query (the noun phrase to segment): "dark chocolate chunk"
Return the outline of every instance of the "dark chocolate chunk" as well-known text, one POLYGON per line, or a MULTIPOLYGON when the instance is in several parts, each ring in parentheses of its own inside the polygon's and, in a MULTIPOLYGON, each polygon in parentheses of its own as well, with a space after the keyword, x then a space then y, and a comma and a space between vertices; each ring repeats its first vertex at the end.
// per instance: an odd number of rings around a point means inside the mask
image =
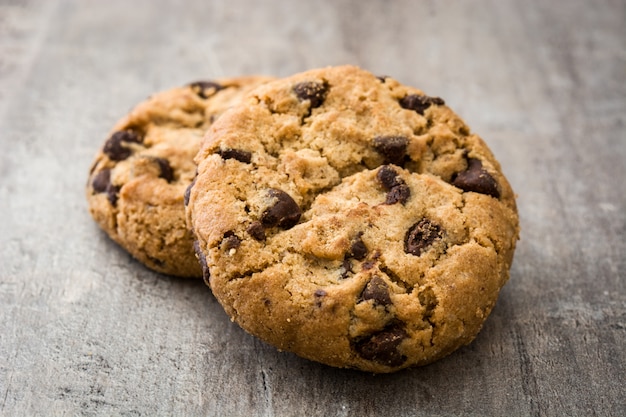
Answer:
POLYGON ((324 101, 326 97, 328 90, 328 86, 326 83, 314 82, 303 82, 296 84, 293 88, 294 92, 300 101, 310 100, 310 107, 315 108, 319 107, 324 101))
POLYGON ((346 279, 351 272, 352 274, 352 264, 350 260, 351 259, 345 258, 342 263, 340 279, 346 279))
POLYGON ((251 152, 243 150, 235 149, 227 149, 223 150, 218 150, 217 153, 224 159, 234 159, 241 162, 246 163, 250 163, 252 155, 251 152))
POLYGON ((269 189, 267 194, 275 200, 275 202, 272 206, 266 209, 261 218, 262 226, 269 227, 277 226, 284 229, 288 229, 296 225, 300 218, 302 213, 300 208, 290 195, 279 189, 269 189))
POLYGON ((206 258, 200 247, 200 243, 196 240, 193 245, 194 250, 201 266, 203 274, 203 278, 206 284, 209 284, 210 273, 209 270, 207 263, 206 258))
POLYGON ((444 100, 438 97, 428 97, 430 96, 412 94, 404 97, 399 101, 400 106, 406 109, 417 111, 416 112, 421 115, 424 115, 424 111, 432 105, 443 105, 445 104, 444 100))
POLYGON ((186 189, 184 193, 184 205, 187 206, 188 206, 189 203, 191 190, 195 184, 197 179, 197 176, 196 176, 189 185, 186 189))
POLYGON ((389 191, 395 186, 397 185, 397 181, 398 174, 392 166, 388 165, 383 165, 378 171, 376 176, 378 180, 381 184, 385 190, 389 191))
POLYGON ((119 196, 119 192, 121 188, 121 186, 117 186, 112 184, 109 184, 106 189, 107 197, 112 206, 116 206, 117 201, 119 196))
POLYGON ((363 290, 360 296, 360 301, 374 300, 375 304, 386 306, 391 304, 391 298, 390 298, 388 286, 384 280, 378 276, 374 276, 367 284, 363 290))
POLYGON ((314 293, 316 306, 318 307, 318 308, 322 306, 322 300, 327 294, 327 292, 325 290, 321 289, 317 289, 314 293))
POLYGON ((199 96, 204 99, 208 98, 220 90, 224 88, 223 86, 215 82, 211 81, 198 81, 190 84, 189 83, 189 87, 199 96))
POLYGON ((361 266, 363 271, 372 269, 375 265, 377 261, 375 260, 368 260, 364 262, 363 262, 361 266))
POLYGON ((173 169, 171 167, 169 163, 166 159, 162 158, 156 158, 154 159, 158 165, 160 169, 160 173, 159 177, 165 179, 168 183, 172 181, 174 177, 173 169))
POLYGON ((142 143, 142 138, 134 132, 130 130, 122 130, 114 133, 106 142, 103 148, 103 152, 113 161, 120 161, 126 159, 131 155, 132 151, 130 148, 122 145, 122 142, 133 143, 142 143))
POLYGON ((499 198, 500 194, 496 180, 484 169, 482 167, 482 163, 479 159, 469 158, 468 161, 468 167, 466 170, 459 173, 452 179, 452 185, 453 185, 465 191, 471 191, 489 195, 495 198, 499 198))
POLYGON ((373 147, 381 154, 385 157, 385 164, 392 164, 402 166, 404 162, 406 154, 406 150, 409 142, 407 138, 402 136, 378 136, 373 139, 373 147))
POLYGON ((407 360, 406 356, 401 354, 397 349, 400 344, 408 335, 400 323, 392 323, 381 331, 356 341, 355 340, 354 347, 357 353, 364 359, 369 360, 384 365, 392 367, 400 366, 407 360))
POLYGON ((443 234, 440 226, 425 218, 423 218, 409 229, 405 237, 405 242, 404 249, 406 253, 418 256, 430 246, 431 246, 436 239, 442 238, 443 234))
POLYGON ((107 168, 97 173, 93 178, 92 183, 92 187, 95 193, 101 193, 105 192, 110 184, 110 178, 111 170, 107 168))
POLYGON ((366 257, 368 252, 367 248, 361 238, 364 232, 359 232, 353 241, 351 245, 350 250, 346 256, 346 258, 354 258, 358 260, 362 260, 366 257))
POLYGON ((400 178, 395 170, 389 165, 384 165, 379 170, 377 174, 377 178, 385 190, 388 190, 385 203, 389 205, 397 203, 405 204, 410 196, 410 189, 406 183, 400 178))
POLYGON ((265 229, 262 223, 258 221, 254 221, 248 226, 247 231, 253 238, 259 241, 264 241, 266 238, 265 229))
POLYGON ((402 180, 402 183, 395 186, 388 192, 386 197, 385 204, 391 205, 399 202, 404 205, 410 196, 410 188, 402 180))
POLYGON ((223 250, 227 251, 238 248, 241 244, 241 240, 233 231, 229 231, 224 234, 223 239, 220 246, 223 250))

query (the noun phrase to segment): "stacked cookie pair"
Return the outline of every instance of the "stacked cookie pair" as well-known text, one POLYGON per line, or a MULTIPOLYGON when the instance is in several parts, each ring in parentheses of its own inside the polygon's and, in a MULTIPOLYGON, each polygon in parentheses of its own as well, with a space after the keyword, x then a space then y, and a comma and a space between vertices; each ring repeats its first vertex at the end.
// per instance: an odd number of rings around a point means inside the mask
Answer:
POLYGON ((519 229, 514 194, 489 148, 440 98, 428 96, 389 77, 379 77, 350 65, 308 71, 281 79, 257 77, 196 83, 156 95, 136 108, 118 124, 95 159, 87 190, 92 215, 108 235, 149 267, 165 274, 203 277, 229 316, 245 330, 280 349, 330 365, 380 373, 427 364, 472 341, 491 311, 508 276, 519 229))

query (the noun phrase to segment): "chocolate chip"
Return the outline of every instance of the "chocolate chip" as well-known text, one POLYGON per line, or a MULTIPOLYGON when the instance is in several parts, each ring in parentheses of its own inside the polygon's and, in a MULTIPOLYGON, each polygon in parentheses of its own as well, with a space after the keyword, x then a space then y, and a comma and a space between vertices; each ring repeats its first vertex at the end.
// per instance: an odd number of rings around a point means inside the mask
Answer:
POLYGON ((466 170, 458 173, 453 179, 451 184, 465 191, 471 191, 489 195, 496 198, 500 198, 500 194, 496 180, 484 169, 482 167, 482 163, 479 159, 469 158, 468 161, 468 167, 466 170))
POLYGON ((263 225, 260 221, 255 221, 250 224, 246 230, 253 238, 259 241, 264 241, 266 238, 265 229, 263 225))
POLYGON ((277 226, 284 229, 289 229, 297 224, 301 216, 301 209, 292 198, 290 195, 279 189, 269 189, 268 193, 271 198, 276 200, 275 201, 274 205, 265 210, 261 218, 262 226, 269 227, 277 226))
POLYGON ((391 205, 399 202, 404 205, 410 196, 410 188, 404 182, 394 187, 388 192, 386 197, 385 204, 391 205))
POLYGON ((116 205, 121 187, 122 186, 118 186, 111 184, 109 184, 106 189, 107 197, 112 206, 116 206, 116 205))
POLYGON ((174 177, 173 171, 169 163, 166 159, 162 158, 156 158, 154 159, 158 165, 160 169, 160 173, 159 177, 165 179, 168 183, 172 181, 174 177))
POLYGON ((227 251, 238 248, 241 244, 241 239, 232 231, 228 231, 223 235, 223 239, 220 246, 223 250, 227 251))
POLYGON ((133 143, 142 143, 142 138, 134 132, 130 130, 122 130, 114 133, 106 142, 103 148, 103 152, 113 161, 120 161, 126 159, 131 155, 132 151, 130 148, 122 145, 122 142, 133 143))
POLYGON ((310 107, 315 108, 319 107, 324 101, 326 97, 328 90, 328 86, 326 83, 314 82, 303 82, 296 84, 293 88, 294 92, 300 101, 310 100, 310 107))
POLYGON ((374 276, 367 284, 363 290, 360 296, 360 301, 373 300, 375 304, 386 306, 391 304, 391 299, 389 293, 388 286, 384 280, 378 276, 374 276))
POLYGON ((321 289, 317 289, 314 293, 315 296, 318 297, 322 297, 327 295, 327 292, 325 290, 321 289))
POLYGON ((322 298, 326 296, 327 294, 327 292, 325 290, 321 289, 317 289, 314 293, 316 306, 319 307, 323 306, 322 305, 322 298))
POLYGON ((104 169, 94 176, 92 183, 93 190, 97 193, 106 193, 109 201, 111 205, 115 206, 117 202, 119 192, 122 187, 113 185, 110 178, 111 174, 111 170, 107 168, 108 169, 104 169))
POLYGON ((351 272, 352 274, 352 264, 350 260, 351 259, 345 258, 342 263, 340 279, 346 279, 351 272))
POLYGON ((199 96, 205 99, 211 96, 225 87, 215 82, 211 81, 198 81, 190 84, 189 83, 189 87, 199 96))
POLYGON ((110 180, 111 170, 107 168, 102 170, 96 174, 93 178, 92 182, 92 186, 93 190, 97 193, 101 193, 105 192, 110 184, 110 180))
POLYGON ((375 265, 377 261, 375 260, 370 260, 363 262, 363 264, 361 266, 363 271, 372 269, 375 265))
POLYGON ((397 349, 401 342, 408 336, 402 325, 398 323, 392 323, 381 331, 359 340, 355 342, 354 347, 357 353, 364 359, 372 361, 387 366, 394 367, 402 365, 408 358, 401 354, 397 349))
POLYGON ((208 285, 210 276, 209 269, 207 263, 206 258, 200 247, 200 243, 196 240, 193 245, 194 250, 196 254, 197 259, 198 259, 202 269, 204 281, 205 281, 208 285))
POLYGON ((404 249, 406 253, 418 256, 430 246, 431 246, 436 239, 442 238, 443 234, 440 226, 425 218, 423 218, 409 229, 405 237, 405 242, 404 249))
POLYGON ((184 193, 184 205, 187 206, 188 206, 189 203, 191 190, 195 184, 197 179, 197 176, 196 176, 189 185, 186 189, 184 193))
POLYGON ((383 165, 378 171, 376 176, 378 180, 381 184, 385 190, 390 190, 397 184, 396 180, 398 175, 394 168, 389 165, 383 165))
POLYGON ((384 165, 379 170, 377 174, 377 178, 385 190, 389 191, 386 197, 385 204, 394 204, 399 202, 404 205, 410 196, 410 189, 402 179, 392 167, 388 165, 384 165))
POLYGON ((224 159, 234 159, 241 162, 246 163, 250 163, 251 161, 252 153, 248 151, 236 149, 227 149, 223 150, 218 150, 217 153, 224 159))
POLYGON ((406 155, 406 150, 409 142, 407 138, 402 136, 379 136, 374 138, 373 143, 373 147, 381 154, 385 157, 385 164, 392 164, 402 166, 406 155))
POLYGON ((349 252, 346 254, 346 258, 354 258, 358 260, 362 260, 366 257, 368 252, 367 248, 361 238, 364 232, 359 232, 355 238, 352 242, 349 252))
POLYGON ((424 115, 424 111, 432 105, 443 105, 445 104, 444 100, 438 97, 431 97, 423 95, 412 94, 404 97, 399 101, 400 106, 406 109, 417 111, 416 112, 421 115, 424 115))

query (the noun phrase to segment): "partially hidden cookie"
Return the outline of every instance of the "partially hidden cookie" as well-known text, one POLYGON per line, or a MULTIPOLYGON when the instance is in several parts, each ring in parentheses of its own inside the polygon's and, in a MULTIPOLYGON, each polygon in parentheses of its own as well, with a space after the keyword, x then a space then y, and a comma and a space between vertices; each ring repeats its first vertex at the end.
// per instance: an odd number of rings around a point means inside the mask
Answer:
POLYGON ((280 349, 329 365, 383 373, 432 362, 473 341, 496 302, 499 291, 507 280, 519 231, 515 196, 491 151, 443 101, 387 77, 377 77, 352 65, 308 71, 258 87, 249 98, 223 115, 209 130, 197 158, 198 174, 191 192, 186 215, 195 232, 200 259, 210 274, 209 285, 226 312, 245 330, 280 349))
POLYGON ((185 224, 184 194, 195 174, 196 167, 193 159, 200 146, 200 142, 208 128, 219 115, 234 104, 251 89, 270 78, 253 76, 210 81, 195 82, 185 86, 157 93, 138 105, 116 125, 96 156, 89 175, 86 191, 90 213, 102 229, 114 240, 145 265, 158 272, 184 277, 202 277, 202 271, 193 249, 193 238, 185 224))

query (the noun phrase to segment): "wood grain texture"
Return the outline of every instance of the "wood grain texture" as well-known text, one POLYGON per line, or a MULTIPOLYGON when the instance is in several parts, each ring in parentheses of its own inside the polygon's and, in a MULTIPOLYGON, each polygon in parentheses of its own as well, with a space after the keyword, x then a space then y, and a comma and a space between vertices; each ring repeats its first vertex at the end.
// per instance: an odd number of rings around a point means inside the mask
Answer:
POLYGON ((0 5, 0 416, 67 415, 348 416, 407 415, 609 416, 626 414, 626 27, 625 0, 477 0, 472 2, 327 0, 321 1, 143 1, 5 0, 0 5), (346 63, 356 64, 381 75, 385 74, 444 98, 492 148, 519 197, 522 232, 510 279, 479 337, 471 345, 428 367, 379 376, 329 368, 280 352, 251 337, 230 322, 203 283, 166 277, 146 270, 100 232, 87 213, 83 190, 91 159, 115 121, 150 93, 199 79, 247 74, 286 75, 312 68, 346 63))

